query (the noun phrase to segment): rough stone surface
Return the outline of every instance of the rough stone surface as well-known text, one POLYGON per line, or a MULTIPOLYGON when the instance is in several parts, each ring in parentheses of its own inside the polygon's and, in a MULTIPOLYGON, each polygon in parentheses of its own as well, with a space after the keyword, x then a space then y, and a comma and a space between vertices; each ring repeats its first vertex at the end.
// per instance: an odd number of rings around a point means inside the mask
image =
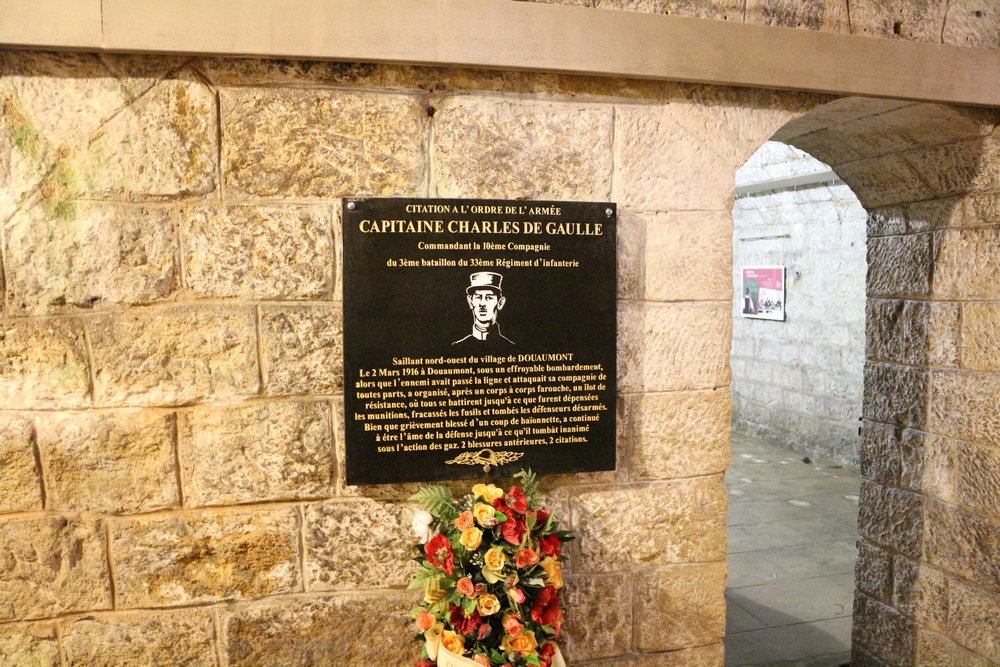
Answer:
POLYGON ((257 394, 259 385, 254 314, 250 308, 204 308, 186 307, 103 316, 88 323, 95 369, 95 394, 100 405, 176 405, 208 399, 220 399, 257 394))
POLYGON ((647 485, 580 492, 570 500, 578 538, 579 559, 574 562, 574 571, 583 573, 623 571, 639 566, 654 566, 672 563, 703 562, 725 558, 725 516, 726 498, 721 476, 709 476, 647 485))
POLYGON ((915 664, 930 667, 991 667, 996 664, 971 652, 940 634, 924 628, 920 628, 917 634, 915 664))
POLYGON ((418 601, 414 594, 395 592, 387 595, 316 596, 298 597, 274 604, 242 605, 227 613, 222 622, 226 639, 224 651, 229 667, 255 667, 259 665, 310 665, 316 667, 344 667, 348 665, 410 665, 417 661, 418 644, 411 640, 416 631, 407 611, 418 601))
POLYGON ((335 590, 372 588, 405 587, 412 574, 410 568, 404 566, 413 556, 411 523, 413 511, 409 505, 362 500, 342 502, 338 501, 308 506, 305 513, 306 527, 306 555, 305 566, 308 590, 335 590))
POLYGON ((730 460, 729 436, 730 432, 731 394, 726 388, 712 391, 682 392, 659 394, 645 394, 630 400, 632 404, 629 411, 633 421, 633 439, 630 460, 633 476, 637 479, 664 479, 688 477, 724 472, 730 460))
POLYGON ((7 665, 22 665, 34 667, 59 667, 60 663, 58 645, 54 627, 50 625, 37 623, 39 624, 18 624, 8 625, 0 629, 0 663, 7 665))
POLYGON ((67 667, 115 667, 123 665, 183 665, 187 667, 216 667, 213 620, 210 611, 190 609, 185 611, 119 615, 111 617, 100 615, 67 623, 62 628, 62 643, 65 653, 67 667))
POLYGON ((45 476, 48 507, 55 510, 107 513, 124 513, 146 511, 178 506, 179 498, 176 477, 174 446, 175 419, 173 415, 160 412, 117 411, 96 413, 55 413, 42 415, 37 419, 38 443, 45 476))
POLYGON ((921 556, 922 539, 924 529, 923 500, 919 495, 885 487, 875 483, 862 481, 858 525, 860 534, 873 542, 914 558, 921 556))
POLYGON ((860 471, 865 479, 876 482, 885 486, 899 486, 902 466, 900 449, 894 426, 870 421, 866 421, 862 429, 862 437, 859 452, 860 471))
POLYGON ((925 197, 935 198, 995 189, 1000 183, 1000 141, 995 136, 968 140, 907 152, 905 158, 928 187, 925 197))
POLYGON ((850 16, 853 33, 882 38, 895 38, 921 42, 939 43, 947 5, 946 0, 922 0, 918 2, 909 2, 902 0, 853 0, 850 4, 850 16))
POLYGON ((993 299, 995 295, 995 280, 1000 270, 1000 227, 951 230, 940 232, 935 236, 934 297, 941 299, 993 299))
POLYGON ((69 220, 50 216, 42 205, 22 211, 9 222, 6 231, 6 273, 8 302, 15 313, 37 314, 67 309, 85 309, 111 306, 149 303, 169 296, 177 286, 176 235, 167 210, 156 208, 92 202, 78 202, 73 205, 73 215, 69 220))
POLYGON ((608 200, 611 185, 613 123, 611 109, 564 103, 526 103, 490 98, 457 97, 446 99, 435 112, 432 153, 435 173, 433 187, 438 196, 447 197, 608 200), (482 165, 504 165, 499 169, 483 169, 482 165))
POLYGON ((869 239, 867 261, 869 269, 868 273, 867 290, 869 296, 896 297, 929 295, 932 269, 931 250, 931 236, 926 234, 876 238, 869 239))
POLYGON ((732 217, 727 213, 721 212, 661 214, 655 217, 646 227, 645 264, 645 285, 644 298, 651 301, 724 300, 729 298, 731 281, 732 257, 730 242, 732 235, 732 217))
MULTIPOLYGON (((914 623, 889 606, 861 594, 855 595, 852 640, 855 651, 859 648, 866 648, 891 665, 908 665, 913 663, 916 628, 914 623)), ((875 663, 860 662, 862 665, 875 663)), ((858 661, 851 661, 853 666, 858 661)))
POLYGON ((955 479, 955 501, 959 504, 985 514, 997 515, 1000 508, 1000 448, 989 446, 982 446, 969 443, 955 444, 956 451, 952 460, 955 479))
POLYGON ((617 249, 617 295, 619 299, 641 299, 645 279, 643 274, 645 266, 645 242, 647 231, 647 221, 641 216, 619 209, 616 233, 617 249))
POLYGON ((810 151, 809 147, 797 138, 794 143, 803 149, 812 153, 818 158, 833 165, 840 176, 845 182, 850 183, 853 190, 867 210, 922 199, 927 199, 929 195, 927 185, 914 165, 902 154, 889 154, 885 156, 851 162, 840 165, 826 157, 823 151, 810 151))
POLYGON ((848 0, 806 0, 805 2, 793 0, 750 0, 746 10, 746 22, 782 27, 799 28, 828 32, 847 33, 851 31, 848 19, 848 0))
POLYGON ((566 659, 572 663, 626 654, 630 651, 633 632, 631 583, 627 577, 618 576, 594 577, 574 576, 568 578, 559 604, 565 609, 566 617, 560 647, 566 659), (593 622, 593 609, 600 609, 602 621, 598 623, 593 622))
POLYGON ((1000 616, 997 612, 1000 607, 1000 593, 975 589, 953 579, 949 584, 948 623, 952 638, 981 656, 995 662, 1000 662, 1000 616))
POLYGON ((179 418, 179 440, 182 481, 186 506, 220 505, 288 499, 317 498, 332 496, 333 446, 329 405, 323 402, 287 402, 200 409, 183 412, 179 418))
POLYGON ((884 361, 915 366, 957 366, 959 357, 958 350, 960 335, 960 311, 957 304, 914 301, 870 299, 866 305, 867 358, 874 361, 884 361))
POLYGON ((881 422, 905 427, 922 428, 927 420, 926 409, 928 386, 928 377, 926 372, 915 368, 888 364, 868 363, 865 365, 863 414, 865 418, 881 422))
POLYGON ((124 608, 162 606, 216 601, 220 599, 246 599, 301 590, 298 541, 299 521, 294 508, 222 514, 192 515, 117 520, 111 527, 116 596, 119 605, 124 608))
POLYGON ((71 408, 88 406, 90 399, 90 379, 83 326, 73 320, 52 319, 48 320, 4 321, 0 333, 0 404, 7 408, 71 408))
POLYGON ((427 113, 415 97, 320 90, 272 89, 228 89, 221 91, 223 180, 226 191, 235 197, 289 198, 330 198, 350 195, 391 196, 413 196, 421 193, 426 173, 425 145, 428 124, 427 113))
POLYGON ((278 306, 261 308, 261 341, 266 393, 271 395, 294 394, 332 394, 340 392, 343 387, 342 350, 342 310, 337 306, 278 306))
POLYGON ((616 179, 612 196, 622 207, 644 212, 692 210, 711 211, 730 211, 734 195, 732 162, 721 156, 700 138, 685 129, 666 111, 624 107, 616 115, 616 179))
POLYGON ((924 625, 944 629, 948 621, 948 602, 949 596, 947 579, 944 574, 930 566, 896 555, 893 563, 894 587, 892 605, 896 610, 924 625))
POLYGON ((959 46, 974 47, 990 49, 1000 49, 1000 9, 994 5, 976 0, 953 0, 947 4, 947 12, 942 39, 944 43, 959 46))
POLYGON ((325 207, 267 207, 229 206, 225 207, 201 207, 186 211, 183 218, 185 285, 198 295, 208 297, 235 297, 247 299, 304 299, 329 297, 333 287, 334 271, 333 238, 330 210, 325 207))
POLYGON ((928 423, 927 428, 933 433, 996 446, 1000 443, 1000 377, 990 374, 948 371, 939 371, 931 374, 928 423))
POLYGON ((620 308, 618 316, 618 379, 620 392, 649 391, 664 391, 713 388, 728 385, 730 381, 729 362, 729 343, 732 326, 728 304, 653 304, 639 305, 626 304, 620 308))
POLYGON ((105 550, 104 525, 100 522, 81 519, 69 520, 57 516, 25 520, 0 520, 0 557, 4 566, 0 569, 0 621, 37 618, 73 611, 108 609, 111 605, 110 581, 105 550))
POLYGON ((173 198, 208 194, 216 190, 217 118, 215 95, 203 84, 193 79, 164 80, 104 125, 87 146, 72 154, 66 163, 67 173, 76 189, 87 197, 117 199, 173 198))
POLYGON ((725 635, 725 601, 723 594, 725 588, 726 572, 725 562, 686 565, 651 571, 639 576, 636 583, 635 602, 635 646, 641 651, 662 651, 706 644, 720 640, 725 635))
POLYGON ((887 603, 892 602, 893 586, 893 558, 891 554, 880 547, 864 540, 858 540, 858 556, 855 569, 855 581, 857 589, 869 596, 887 603))
POLYGON ((925 560, 940 568, 957 574, 972 583, 977 583, 988 589, 996 590, 1000 581, 1000 540, 996 539, 1000 531, 1000 519, 980 515, 934 500, 927 500, 924 522, 926 526, 925 547, 925 560))
POLYGON ((596 661, 585 663, 589 667, 717 667, 724 663, 724 645, 719 643, 683 650, 641 655, 634 654, 627 657, 596 661))
POLYGON ((983 371, 1000 371, 1000 306, 992 304, 965 304, 962 309, 961 362, 962 367, 983 371))
POLYGON ((35 432, 31 419, 17 414, 0 414, 0 469, 3 473, 0 477, 0 513, 29 511, 42 509, 43 503, 40 473, 34 455, 35 432))

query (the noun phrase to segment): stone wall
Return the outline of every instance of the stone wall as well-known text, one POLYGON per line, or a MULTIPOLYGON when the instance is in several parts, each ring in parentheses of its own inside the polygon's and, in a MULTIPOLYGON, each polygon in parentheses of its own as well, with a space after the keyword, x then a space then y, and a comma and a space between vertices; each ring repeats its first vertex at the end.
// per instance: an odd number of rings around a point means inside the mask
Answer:
MULTIPOLYGON (((406 665, 416 656, 408 610, 409 487, 350 487, 343 480, 339 199, 347 195, 458 196, 612 200, 619 202, 619 466, 615 472, 546 478, 553 504, 578 532, 571 554, 566 652, 574 665, 719 665, 724 631, 725 497, 722 476, 729 458, 732 192, 733 172, 774 132, 836 165, 870 208, 926 199, 928 188, 946 198, 970 188, 997 190, 995 117, 980 112, 925 111, 925 105, 830 100, 790 93, 548 75, 278 61, 4 53, 0 57, 0 242, 4 298, 0 334, 0 561, 0 662, 13 664, 406 665), (850 133, 853 121, 900 129, 829 142, 824 127, 850 133), (822 157, 888 140, 890 157, 822 157)), ((966 307, 960 367, 934 378, 935 406, 921 422, 959 448, 970 442, 982 451, 948 494, 900 487, 899 467, 869 470, 862 503, 868 576, 889 561, 894 593, 861 597, 869 631, 929 626, 939 654, 993 656, 988 611, 996 609, 994 516, 989 509, 996 422, 989 302, 966 307), (906 565, 940 574, 947 585, 948 621, 931 627, 920 621, 932 598, 906 596, 906 565), (897 546, 916 507, 925 508, 926 552, 897 546)), ((919 338, 950 322, 946 307, 928 328, 927 275, 919 265, 941 241, 934 286, 976 301, 995 273, 995 197, 961 202, 963 227, 914 225, 912 234, 872 239, 869 294, 914 315, 906 334, 919 338), (978 258, 972 273, 955 272, 970 257, 978 258)), ((927 373, 876 354, 866 389, 870 431, 918 413, 927 373)), ((889 656, 883 641, 861 633, 858 656, 889 656)), ((948 357, 944 344, 925 348, 948 357)))
MULTIPOLYGON (((733 211, 734 294, 740 294, 742 266, 782 265, 786 267, 786 317, 784 322, 744 318, 739 301, 735 301, 732 356, 734 428, 803 454, 824 457, 856 469, 862 399, 865 337, 866 212, 847 185, 819 183, 806 187, 749 194, 736 200, 733 211)), ((828 166, 790 146, 768 141, 736 172, 737 187, 828 170, 828 166)))

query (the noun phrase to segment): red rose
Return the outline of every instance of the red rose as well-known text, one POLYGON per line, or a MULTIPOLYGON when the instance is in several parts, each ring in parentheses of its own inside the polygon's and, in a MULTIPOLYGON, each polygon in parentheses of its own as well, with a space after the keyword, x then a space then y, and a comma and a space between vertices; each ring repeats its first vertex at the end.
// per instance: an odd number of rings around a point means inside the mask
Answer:
POLYGON ((539 550, 542 556, 556 557, 557 559, 561 554, 561 542, 557 536, 555 534, 544 537, 540 541, 540 545, 539 550))
POLYGON ((528 506, 527 500, 522 491, 517 486, 513 486, 507 495, 507 504, 516 512, 522 515, 526 513, 528 506))
POLYGON ((513 518, 503 522, 501 531, 504 539, 509 543, 515 546, 519 546, 526 531, 526 528, 523 520, 513 518))
POLYGON ((506 502, 502 498, 496 500, 493 506, 495 511, 504 514, 508 519, 513 517, 513 512, 506 502))
POLYGON ((482 641, 488 637, 491 633, 492 629, 490 625, 485 623, 479 627, 477 637, 477 641, 482 641))
POLYGON ((473 611, 471 615, 466 617, 464 611, 456 606, 451 607, 450 620, 457 632, 463 635, 468 635, 477 632, 482 624, 482 620, 478 611, 473 611))
POLYGON ((439 567, 448 574, 453 574, 453 551, 449 540, 441 534, 437 534, 424 545, 424 550, 428 560, 433 566, 439 567))
POLYGON ((562 615, 558 605, 558 598, 556 593, 556 589, 552 586, 546 586, 538 595, 532 607, 531 614, 533 620, 543 625, 548 625, 554 628, 558 634, 562 619, 562 615))
POLYGON ((428 659, 424 659, 415 664, 414 667, 436 667, 436 664, 432 661, 428 659))

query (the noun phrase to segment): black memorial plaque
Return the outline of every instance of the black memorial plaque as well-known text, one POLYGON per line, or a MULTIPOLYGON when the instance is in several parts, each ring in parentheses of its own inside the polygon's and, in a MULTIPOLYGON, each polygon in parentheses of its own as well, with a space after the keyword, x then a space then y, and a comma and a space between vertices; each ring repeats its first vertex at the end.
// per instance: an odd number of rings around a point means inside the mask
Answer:
POLYGON ((487 471, 509 474, 528 467, 541 474, 615 469, 616 287, 616 206, 608 203, 430 199, 345 199, 342 218, 343 256, 346 471, 348 484, 371 484, 469 478, 487 471))

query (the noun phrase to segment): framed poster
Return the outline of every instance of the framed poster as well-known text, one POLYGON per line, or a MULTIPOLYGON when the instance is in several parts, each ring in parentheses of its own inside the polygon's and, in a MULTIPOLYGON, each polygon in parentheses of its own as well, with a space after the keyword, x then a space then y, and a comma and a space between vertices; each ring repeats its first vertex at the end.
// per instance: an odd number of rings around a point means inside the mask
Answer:
POLYGON ((785 321, 785 266, 762 266, 760 267, 742 267, 741 293, 737 296, 741 306, 742 317, 750 318, 785 321))
POLYGON ((342 214, 346 468, 348 484, 371 484, 471 478, 490 471, 505 476, 527 467, 541 474, 615 469, 616 293, 616 206, 609 203, 485 200, 372 198, 345 200, 342 214))

